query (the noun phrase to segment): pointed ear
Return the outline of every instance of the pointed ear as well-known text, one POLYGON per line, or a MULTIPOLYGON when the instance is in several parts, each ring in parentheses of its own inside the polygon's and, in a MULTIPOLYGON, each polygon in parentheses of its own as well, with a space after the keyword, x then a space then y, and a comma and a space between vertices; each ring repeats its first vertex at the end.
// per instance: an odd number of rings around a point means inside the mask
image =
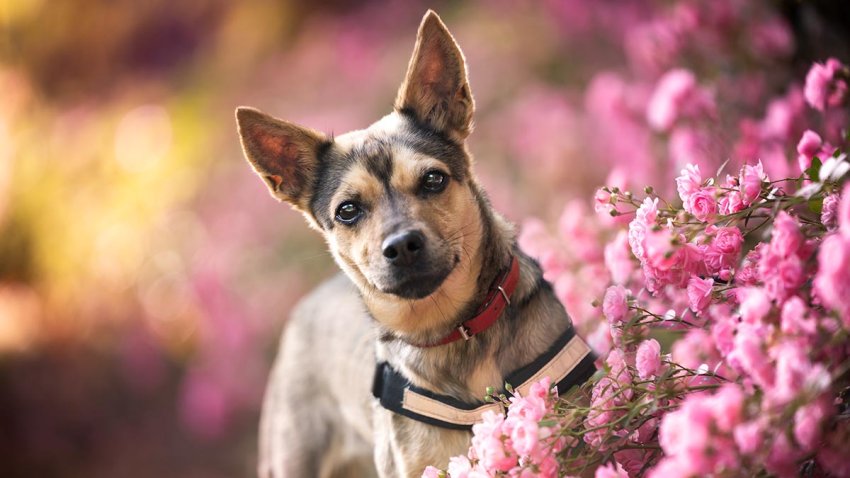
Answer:
POLYGON ((430 10, 425 15, 419 28, 416 44, 410 61, 405 79, 400 88, 395 103, 396 110, 407 113, 411 113, 420 121, 439 131, 444 132, 456 140, 461 141, 467 137, 471 130, 474 104, 467 78, 464 56, 446 27, 436 13, 430 10))
POLYGON ((290 203, 305 212, 309 209, 310 189, 317 166, 319 149, 330 142, 323 134, 273 117, 252 108, 239 107, 236 111, 238 129, 244 153, 258 175, 265 181, 273 196, 290 203))

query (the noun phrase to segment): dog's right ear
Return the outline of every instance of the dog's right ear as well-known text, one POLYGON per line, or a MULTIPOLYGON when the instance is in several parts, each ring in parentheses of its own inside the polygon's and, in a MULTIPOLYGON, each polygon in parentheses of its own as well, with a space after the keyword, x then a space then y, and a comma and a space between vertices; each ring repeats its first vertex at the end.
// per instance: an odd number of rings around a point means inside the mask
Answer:
POLYGON ((274 197, 288 202, 303 212, 309 212, 310 189, 317 166, 319 149, 330 142, 326 136, 319 132, 277 119, 252 108, 239 107, 236 111, 238 129, 244 153, 256 172, 266 183, 274 197))

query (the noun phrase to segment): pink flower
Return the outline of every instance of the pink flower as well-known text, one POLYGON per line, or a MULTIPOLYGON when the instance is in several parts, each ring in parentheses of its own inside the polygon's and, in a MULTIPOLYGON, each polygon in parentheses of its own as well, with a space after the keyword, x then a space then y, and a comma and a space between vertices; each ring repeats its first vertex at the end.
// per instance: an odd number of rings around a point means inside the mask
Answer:
POLYGON ((821 221, 828 231, 834 231, 838 226, 838 208, 841 196, 838 194, 832 194, 825 197, 823 201, 821 216, 821 221))
POLYGON ((769 403, 779 407, 785 406, 797 397, 804 391, 810 391, 820 392, 830 384, 831 378, 822 364, 812 363, 806 352, 793 342, 787 341, 774 346, 771 352, 776 358, 776 364, 775 381, 768 394, 769 403))
POLYGON ((755 328, 747 324, 740 324, 738 331, 734 338, 734 348, 728 357, 730 365, 747 375, 758 385, 763 388, 768 388, 772 386, 774 378, 774 370, 770 360, 764 349, 764 340, 760 337, 755 328))
POLYGON ((841 200, 838 206, 837 215, 837 221, 841 234, 846 238, 850 238, 850 183, 845 185, 841 195, 841 200))
POLYGON ((730 433, 740 424, 742 416, 743 410, 744 393, 739 385, 731 383, 727 383, 722 386, 709 400, 708 406, 710 407, 715 417, 715 422, 718 429, 723 432, 730 433))
POLYGON ((814 450, 820 440, 825 419, 833 414, 833 408, 828 397, 822 397, 797 409, 794 416, 794 435, 795 439, 802 447, 804 451, 808 452, 814 450))
MULTIPOLYGON (((532 454, 537 449, 539 442, 539 433, 540 429, 536 421, 528 420, 516 420, 515 424, 511 428, 510 436, 513 448, 520 456, 527 456, 532 454)), ((511 420, 510 416, 506 421, 507 426, 507 420, 511 420)))
POLYGON ((645 262, 652 267, 664 271, 668 271, 676 265, 680 260, 676 246, 674 246, 674 238, 671 231, 665 227, 658 230, 651 230, 647 232, 645 242, 645 262))
POLYGON ((811 165, 812 159, 820 153, 823 142, 820 136, 816 133, 810 130, 806 130, 800 140, 797 146, 798 160, 801 172, 805 172, 811 165))
POLYGON ((689 197, 701 189, 703 180, 698 166, 689 163, 685 168, 681 170, 680 176, 675 179, 678 193, 683 202, 686 203, 689 197))
POLYGON ((806 317, 808 312, 805 302, 798 297, 794 296, 787 300, 782 307, 781 318, 781 331, 790 336, 796 336, 813 337, 817 332, 817 324, 815 319, 806 317))
POLYGON ((713 338, 703 329, 696 328, 689 330, 684 337, 675 342, 672 347, 672 357, 674 362, 690 369, 697 369, 703 364, 708 365, 709 369, 713 370, 719 362, 720 358, 715 348, 713 338))
POLYGON ((629 478, 628 474, 619 463, 614 462, 603 465, 597 468, 595 472, 595 478, 629 478))
POLYGON ((778 300, 784 300, 796 291, 805 281, 805 275, 804 262, 811 253, 808 247, 803 247, 805 239, 800 231, 797 221, 784 211, 780 211, 774 223, 771 240, 759 262, 758 270, 759 276, 764 282, 766 291, 771 298, 778 300))
POLYGON ((736 256, 740 253, 743 242, 743 237, 740 230, 736 227, 721 227, 716 230, 712 244, 717 250, 726 255, 736 256))
POLYGON ((438 469, 432 466, 427 466, 423 472, 421 476, 423 478, 440 478, 441 470, 438 469))
POLYGON ((483 467, 489 470, 507 471, 517 464, 517 457, 510 454, 510 451, 505 449, 502 438, 503 434, 502 428, 504 421, 504 417, 491 411, 487 411, 482 414, 482 422, 473 425, 473 436, 471 442, 475 455, 480 461, 483 467))
POLYGON ((780 211, 777 216, 773 226, 771 242, 770 243, 770 252, 784 258, 788 257, 797 252, 802 245, 804 240, 797 222, 794 218, 784 211, 780 211))
POLYGON ((725 215, 729 215, 744 209, 745 207, 741 193, 738 191, 732 190, 734 191, 725 191, 718 204, 720 214, 725 215))
POLYGON ((742 201, 745 206, 748 206, 756 201, 759 197, 764 182, 768 181, 768 177, 764 172, 761 160, 755 165, 745 165, 741 171, 739 179, 740 189, 742 196, 742 201))
POLYGON ((725 356, 732 351, 734 344, 733 342, 737 323, 737 318, 733 317, 730 312, 730 308, 726 303, 712 307, 710 310, 714 323, 711 327, 711 336, 718 351, 725 356))
POLYGON ((643 261, 645 257, 644 245, 647 232, 656 226, 658 199, 646 198, 636 212, 636 216, 630 223, 628 237, 632 252, 639 260, 643 261))
POLYGON ((722 275, 731 275, 731 270, 737 266, 741 249, 743 242, 743 237, 740 231, 737 227, 721 227, 716 230, 712 243, 704 250, 704 260, 708 273, 713 275, 717 274, 722 275))
POLYGON ((783 476, 796 476, 799 470, 797 462, 802 456, 802 452, 792 444, 786 433, 778 433, 773 436, 773 440, 771 448, 765 461, 765 468, 770 472, 776 475, 783 476))
POLYGON ((750 286, 757 285, 760 281, 758 270, 758 266, 762 256, 762 253, 766 251, 766 243, 760 243, 746 255, 735 277, 735 282, 740 285, 745 286, 750 286))
POLYGON ((615 285, 608 288, 603 299, 603 313, 611 324, 616 324, 622 322, 625 318, 628 311, 627 296, 627 292, 625 288, 619 285, 615 285))
POLYGON ((764 443, 764 436, 766 424, 763 420, 757 419, 752 421, 740 424, 735 427, 733 434, 736 444, 741 453, 749 455, 757 451, 759 447, 764 443))
MULTIPOLYGON (((826 308, 837 311, 841 317, 846 327, 850 327, 850 280, 850 239, 840 234, 831 234, 822 241, 818 255, 818 262, 819 266, 814 281, 814 291, 826 308)), ((843 202, 847 202, 846 198, 843 202)))
POLYGON ((661 368, 660 351, 660 344, 654 339, 650 339, 642 342, 638 348, 636 355, 635 361, 638 374, 641 379, 652 379, 659 373, 661 368))
POLYGON ((668 153, 674 167, 678 167, 682 165, 702 165, 706 167, 711 167, 713 162, 713 147, 714 143, 707 132, 694 128, 681 126, 683 127, 676 127, 671 133, 668 144, 668 153))
POLYGON ((704 116, 713 117, 716 109, 713 97, 709 92, 698 87, 696 78, 692 72, 682 69, 676 69, 668 72, 659 80, 649 102, 647 113, 647 120, 651 127, 658 131, 668 131, 680 117, 695 117, 704 116))
POLYGON ((684 205, 684 209, 693 215, 697 219, 702 222, 706 222, 712 219, 715 215, 717 211, 717 202, 714 195, 714 188, 702 188, 689 195, 684 205))
POLYGON ((605 246, 604 253, 605 264, 609 272, 614 283, 619 284, 624 284, 627 282, 635 268, 628 242, 628 235, 625 231, 620 230, 615 238, 605 246))
POLYGON ((752 325, 758 325, 768 314, 772 306, 769 298, 762 288, 752 287, 748 287, 737 290, 738 298, 740 302, 740 314, 743 321, 752 325))
POLYGON ((701 315, 711 302, 711 298, 714 282, 712 278, 702 279, 696 276, 692 276, 688 282, 687 293, 691 310, 701 315))
POLYGON ((450 458, 447 470, 448 476, 451 478, 468 478, 468 473, 473 469, 469 459, 464 456, 456 456, 450 458))
POLYGON ((779 17, 769 17, 755 22, 747 29, 751 39, 750 41, 751 47, 756 58, 769 57, 784 57, 793 52, 794 46, 794 37, 788 23, 779 17))
POLYGON ((615 209, 612 203, 612 197, 611 193, 601 188, 598 188, 594 196, 594 209, 597 213, 610 214, 615 209))
POLYGON ((846 75, 842 77, 845 67, 836 58, 830 58, 824 63, 814 63, 808 73, 806 77, 804 92, 805 97, 810 106, 820 111, 824 111, 829 107, 838 106, 844 101, 848 87, 846 79, 846 75))
POLYGON ((713 435, 712 429, 716 420, 709 397, 703 394, 690 394, 685 399, 678 410, 668 413, 663 417, 659 430, 659 442, 667 456, 687 461, 692 469, 686 476, 693 474, 702 475, 709 474, 719 467, 728 466, 725 462, 728 458, 726 453, 722 453, 727 446, 721 438, 713 435))
POLYGON ((648 478, 690 477, 696 474, 691 462, 685 457, 669 457, 665 456, 649 471, 648 478))

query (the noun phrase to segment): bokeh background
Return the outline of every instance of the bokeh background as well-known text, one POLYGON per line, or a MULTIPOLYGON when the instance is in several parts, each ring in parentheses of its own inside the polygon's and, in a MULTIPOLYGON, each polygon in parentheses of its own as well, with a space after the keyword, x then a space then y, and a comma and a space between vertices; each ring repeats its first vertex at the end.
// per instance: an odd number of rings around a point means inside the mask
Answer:
MULTIPOLYGON (((803 108, 799 84, 812 61, 832 55, 848 61, 850 15, 845 2, 741 0, 670 1, 584 0, 433 2, 399 0, 366 2, 329 1, 3 0, 0 4, 0 477, 226 477, 254 475, 259 406, 280 330, 294 301, 336 269, 320 238, 296 214, 273 200, 242 158, 232 114, 236 105, 249 105, 320 130, 338 133, 365 126, 389 111, 413 46, 417 25, 427 7, 437 9, 464 49, 477 108, 476 130, 470 140, 478 172, 496 207, 519 224, 534 216, 553 224, 568 203, 569 231, 579 231, 595 188, 606 182, 623 186, 666 185, 686 161, 713 167, 781 153, 791 166, 803 108), (646 110, 657 81, 673 67, 693 71, 718 106, 706 119, 672 130, 647 123, 646 110)), ((593 313, 588 299, 567 306, 593 313)))

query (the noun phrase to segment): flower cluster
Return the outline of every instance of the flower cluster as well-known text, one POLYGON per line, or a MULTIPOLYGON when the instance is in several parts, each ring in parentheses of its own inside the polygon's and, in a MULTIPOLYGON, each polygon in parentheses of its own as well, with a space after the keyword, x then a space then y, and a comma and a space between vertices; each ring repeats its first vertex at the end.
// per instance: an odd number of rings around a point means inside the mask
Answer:
MULTIPOLYGON (((850 167, 844 152, 850 139, 846 134, 828 144, 813 130, 803 130, 797 140, 798 170, 776 178, 757 158, 726 174, 706 175, 698 164, 687 164, 675 180, 678 200, 668 201, 649 187, 641 195, 612 186, 600 189, 594 199, 603 220, 583 229, 575 225, 580 206, 572 204, 561 220, 565 238, 576 238, 566 246, 545 235, 539 222, 525 229, 520 242, 541 260, 546 275, 559 283, 588 285, 576 273, 595 269, 593 288, 604 282, 594 314, 565 300, 568 310, 582 310, 578 325, 601 356, 599 373, 586 385, 568 392, 546 415, 547 432, 530 436, 546 437, 552 461, 535 447, 526 447, 501 425, 526 406, 509 403, 506 418, 491 416, 475 429, 469 457, 452 461, 486 474, 456 476, 554 476, 548 464, 557 463, 557 476, 584 475, 594 469, 597 477, 650 475, 654 477, 796 475, 850 476, 850 401, 850 183, 845 183, 850 167), (593 238, 608 238, 605 248, 592 247, 593 238), (519 470, 515 466, 534 462, 534 466, 519 470)), ((806 86, 806 100, 813 111, 833 108, 844 102, 843 66, 830 61, 830 81, 806 86), (818 88, 829 93, 823 104, 810 94, 818 88)), ((676 81, 683 93, 696 100, 707 95, 683 76, 676 81)), ((819 76, 824 65, 815 65, 806 83, 819 76)), ((562 286, 560 298, 576 294, 562 286)))
POLYGON ((430 465, 423 473, 423 478, 473 478, 495 476, 528 477, 558 477, 559 464, 555 456, 565 447, 567 440, 561 433, 561 422, 555 419, 558 394, 548 377, 530 385, 528 394, 524 396, 515 391, 512 397, 501 396, 497 399, 507 407, 507 415, 498 414, 490 411, 484 413, 482 422, 473 426, 473 436, 468 455, 453 457, 445 472, 430 465))

